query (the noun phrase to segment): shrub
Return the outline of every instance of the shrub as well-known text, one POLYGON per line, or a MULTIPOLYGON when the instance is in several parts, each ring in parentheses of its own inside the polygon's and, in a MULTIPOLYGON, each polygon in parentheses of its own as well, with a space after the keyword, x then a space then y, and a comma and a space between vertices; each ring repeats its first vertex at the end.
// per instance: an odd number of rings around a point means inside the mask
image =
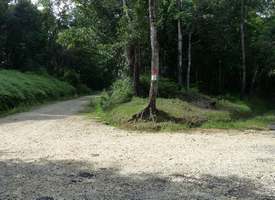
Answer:
MULTIPOLYGON (((158 87, 159 97, 168 98, 172 98, 177 96, 180 92, 180 87, 177 83, 170 79, 161 77, 158 83, 158 87)), ((147 97, 149 93, 150 85, 150 81, 151 81, 149 76, 142 76, 140 80, 141 92, 142 96, 147 97)))
POLYGON ((80 85, 80 76, 76 71, 72 70, 66 70, 64 73, 64 78, 63 76, 64 81, 68 82, 69 83, 75 87, 79 85, 80 85))
POLYGON ((78 84, 76 87, 77 93, 81 95, 91 94, 92 90, 85 85, 83 84, 78 84))
POLYGON ((126 79, 121 79, 114 82, 109 91, 104 91, 101 96, 100 103, 100 104, 103 109, 107 109, 115 105, 116 105, 127 102, 131 100, 133 96, 133 91, 131 82, 129 78, 124 78, 126 79))
POLYGON ((239 117, 243 117, 248 116, 252 114, 252 110, 245 102, 238 100, 240 101, 233 102, 229 100, 225 99, 220 99, 218 103, 218 108, 221 109, 226 110, 232 113, 233 114, 237 115, 239 117))
POLYGON ((210 98, 212 97, 203 94, 199 92, 198 88, 194 87, 195 88, 191 88, 187 91, 186 89, 182 89, 179 97, 183 100, 193 104, 201 108, 211 109, 215 109, 217 104, 217 100, 214 98, 210 98))

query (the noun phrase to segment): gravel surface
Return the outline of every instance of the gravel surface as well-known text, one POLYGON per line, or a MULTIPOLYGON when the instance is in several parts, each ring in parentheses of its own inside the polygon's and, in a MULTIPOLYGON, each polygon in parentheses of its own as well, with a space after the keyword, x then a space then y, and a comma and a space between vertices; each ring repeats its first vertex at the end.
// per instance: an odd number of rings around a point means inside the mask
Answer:
POLYGON ((270 132, 204 131, 195 131, 191 133, 141 133, 124 131, 95 122, 78 113, 88 104, 91 97, 84 97, 79 99, 67 101, 41 107, 30 112, 13 115, 0 120, 0 200, 61 200, 136 199, 171 200, 175 199, 214 200, 250 199, 275 200, 275 134, 270 132))

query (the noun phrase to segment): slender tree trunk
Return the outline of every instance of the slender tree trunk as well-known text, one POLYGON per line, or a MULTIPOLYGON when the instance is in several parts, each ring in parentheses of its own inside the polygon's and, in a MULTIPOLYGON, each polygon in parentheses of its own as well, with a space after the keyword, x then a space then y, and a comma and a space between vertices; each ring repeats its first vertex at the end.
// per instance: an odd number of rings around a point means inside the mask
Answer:
POLYGON ((219 60, 219 70, 218 75, 219 89, 219 93, 222 93, 223 87, 223 82, 222 75, 223 77, 222 68, 222 62, 223 61, 219 60))
POLYGON ((127 62, 129 70, 130 77, 133 78, 134 71, 135 59, 135 49, 134 45, 128 44, 126 48, 127 50, 127 62))
POLYGON ((190 88, 190 76, 192 61, 192 31, 190 31, 188 35, 188 63, 187 74, 186 78, 187 84, 187 90, 191 89, 190 88))
MULTIPOLYGON (((178 19, 178 84, 181 86, 183 86, 183 76, 182 78, 183 70, 183 41, 182 30, 181 19, 178 19)), ((181 0, 177 0, 178 8, 181 9, 181 0)))
MULTIPOLYGON (((133 75, 134 59, 134 52, 135 50, 133 45, 132 45, 128 42, 126 46, 125 47, 126 61, 129 71, 130 77, 134 76, 133 75)), ((129 16, 129 14, 126 0, 122 0, 123 6, 123 11, 128 23, 128 28, 130 28, 131 20, 129 16)))
POLYGON ((246 87, 246 59, 245 42, 245 32, 244 28, 245 24, 245 8, 244 2, 246 0, 241 0, 241 21, 240 25, 241 39, 242 57, 242 79, 241 96, 243 97, 245 95, 246 87))
POLYGON ((123 10, 128 21, 128 23, 130 23, 130 19, 128 9, 126 0, 122 0, 123 6, 123 10))
POLYGON ((250 91, 250 95, 253 95, 255 87, 255 85, 256 83, 259 70, 259 66, 257 65, 256 69, 255 69, 253 77, 251 82, 250 91))
POLYGON ((139 90, 140 74, 140 69, 139 52, 139 47, 140 49, 139 44, 135 50, 135 55, 133 73, 133 84, 134 94, 135 96, 139 96, 139 90))

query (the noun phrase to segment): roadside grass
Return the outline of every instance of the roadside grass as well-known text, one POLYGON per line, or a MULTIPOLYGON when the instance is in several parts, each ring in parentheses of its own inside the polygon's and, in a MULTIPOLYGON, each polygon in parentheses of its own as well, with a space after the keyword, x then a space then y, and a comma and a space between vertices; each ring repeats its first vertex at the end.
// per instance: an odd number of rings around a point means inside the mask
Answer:
POLYGON ((161 112, 155 123, 151 122, 141 121, 129 123, 128 121, 131 117, 131 116, 140 111, 147 105, 147 99, 134 97, 130 102, 118 104, 104 110, 100 104, 100 98, 94 98, 89 106, 88 115, 106 124, 125 129, 144 131, 168 131, 175 132, 183 130, 198 128, 205 129, 232 129, 245 130, 249 129, 256 130, 267 130, 269 125, 275 122, 275 108, 268 103, 260 99, 244 100, 239 100, 238 98, 230 97, 221 97, 214 99, 217 103, 215 108, 209 109, 202 108, 191 102, 176 98, 172 99, 158 98, 157 103, 158 108, 161 112))
POLYGON ((28 110, 31 106, 36 105, 50 101, 53 101, 61 99, 66 99, 72 97, 76 95, 76 91, 74 87, 67 83, 56 79, 50 76, 44 75, 38 75, 30 73, 22 73, 17 71, 9 70, 0 70, 0 116, 3 116, 9 114, 28 110))

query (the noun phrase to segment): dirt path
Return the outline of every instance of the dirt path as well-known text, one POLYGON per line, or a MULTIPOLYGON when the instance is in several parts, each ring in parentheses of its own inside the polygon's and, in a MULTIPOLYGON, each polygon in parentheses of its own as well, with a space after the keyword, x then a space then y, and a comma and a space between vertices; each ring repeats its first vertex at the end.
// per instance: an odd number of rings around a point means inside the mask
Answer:
POLYGON ((235 132, 213 133, 150 134, 131 133, 89 121, 83 116, 77 114, 89 101, 89 97, 76 99, 42 107, 31 112, 17 114, 0 120, 0 200, 20 199, 29 200, 35 199, 46 200, 54 200, 135 199, 153 199, 157 200, 190 199, 211 200, 230 199, 275 199, 275 133, 239 133, 235 132))

